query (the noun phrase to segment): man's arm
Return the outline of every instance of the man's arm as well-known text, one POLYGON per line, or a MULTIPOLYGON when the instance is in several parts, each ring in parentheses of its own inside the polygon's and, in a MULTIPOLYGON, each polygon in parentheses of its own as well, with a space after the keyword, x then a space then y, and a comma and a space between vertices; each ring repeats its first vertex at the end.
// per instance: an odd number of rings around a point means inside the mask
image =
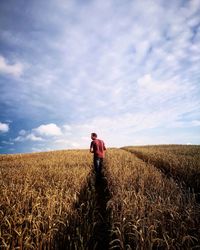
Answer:
POLYGON ((106 150, 105 143, 103 141, 103 150, 106 150))
POLYGON ((94 153, 93 148, 93 140, 90 145, 90 153, 94 153))

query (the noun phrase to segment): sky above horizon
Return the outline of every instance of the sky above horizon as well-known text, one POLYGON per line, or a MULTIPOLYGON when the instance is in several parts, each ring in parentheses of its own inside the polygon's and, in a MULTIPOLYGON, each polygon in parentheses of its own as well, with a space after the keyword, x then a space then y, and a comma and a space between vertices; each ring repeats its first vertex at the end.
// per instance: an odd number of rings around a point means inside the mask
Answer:
POLYGON ((200 0, 183 1, 179 0, 123 0, 75 0, 71 1, 65 0, 34 0, 29 1, 21 0, 0 0, 0 7, 0 149, 0 153, 11 153, 32 152, 74 148, 88 148, 90 141, 90 133, 95 131, 108 147, 118 147, 128 145, 164 144, 200 144, 200 8, 200 0))

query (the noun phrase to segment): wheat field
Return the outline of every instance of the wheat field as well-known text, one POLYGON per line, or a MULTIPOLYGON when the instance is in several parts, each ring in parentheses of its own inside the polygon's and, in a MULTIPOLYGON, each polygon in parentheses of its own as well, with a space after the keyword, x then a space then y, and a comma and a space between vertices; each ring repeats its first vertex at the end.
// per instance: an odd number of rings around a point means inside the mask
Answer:
POLYGON ((97 179, 92 166, 92 155, 86 150, 67 150, 28 154, 0 155, 0 249, 7 249, 135 249, 200 249, 200 207, 198 198, 199 178, 199 146, 169 146, 135 147, 127 147, 120 149, 107 149, 103 172, 97 179))
POLYGON ((162 145, 160 146, 154 146, 132 147, 124 147, 124 149, 135 154, 140 158, 147 162, 152 164, 169 176, 173 177, 180 182, 185 186, 191 189, 196 193, 200 193, 200 146, 184 145, 162 145))

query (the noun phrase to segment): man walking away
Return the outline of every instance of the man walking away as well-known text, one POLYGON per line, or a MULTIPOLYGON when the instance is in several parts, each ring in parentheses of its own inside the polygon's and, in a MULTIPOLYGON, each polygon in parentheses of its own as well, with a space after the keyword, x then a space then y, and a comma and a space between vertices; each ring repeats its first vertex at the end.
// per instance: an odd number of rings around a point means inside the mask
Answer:
POLYGON ((92 141, 90 147, 90 152, 94 154, 94 166, 96 174, 99 175, 101 173, 103 161, 104 155, 105 155, 104 152, 106 149, 105 145, 103 141, 99 139, 97 139, 97 134, 95 133, 91 133, 91 137, 92 141))

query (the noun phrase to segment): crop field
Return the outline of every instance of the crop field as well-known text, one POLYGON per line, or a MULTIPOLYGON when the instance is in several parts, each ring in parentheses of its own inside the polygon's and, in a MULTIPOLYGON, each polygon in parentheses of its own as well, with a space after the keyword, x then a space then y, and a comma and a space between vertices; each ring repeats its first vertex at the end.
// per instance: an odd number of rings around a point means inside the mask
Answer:
POLYGON ((159 169, 169 176, 171 176, 179 181, 184 185, 189 188, 197 194, 200 194, 200 146, 195 146, 187 145, 189 146, 179 145, 164 145, 162 146, 152 146, 130 147, 124 147, 124 149, 135 154, 138 157, 142 159, 147 162, 152 164, 159 169))
POLYGON ((125 147, 121 149, 107 149, 103 170, 101 176, 95 176, 92 165, 92 155, 86 150, 66 150, 40 153, 9 155, 0 155, 0 249, 125 249, 181 249, 200 249, 200 207, 198 196, 200 179, 199 174, 200 146, 189 146, 169 145, 167 146, 132 147, 125 147))

